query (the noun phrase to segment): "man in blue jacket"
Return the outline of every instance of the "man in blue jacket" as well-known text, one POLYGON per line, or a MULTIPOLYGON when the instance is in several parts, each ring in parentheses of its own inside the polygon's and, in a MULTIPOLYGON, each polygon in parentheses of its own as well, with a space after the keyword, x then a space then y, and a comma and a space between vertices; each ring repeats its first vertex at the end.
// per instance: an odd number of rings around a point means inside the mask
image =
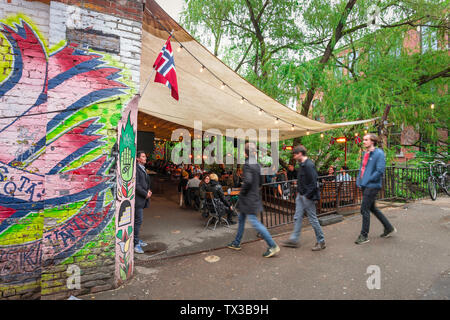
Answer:
POLYGON ((380 236, 385 238, 390 236, 397 231, 390 223, 386 217, 382 213, 375 205, 375 201, 378 193, 382 186, 382 180, 385 169, 385 156, 383 151, 376 147, 379 138, 374 134, 368 134, 363 137, 363 143, 366 151, 363 155, 359 173, 356 182, 357 186, 362 189, 363 197, 361 206, 362 222, 362 229, 360 234, 355 243, 358 244, 369 242, 368 236, 370 225, 370 212, 372 212, 375 216, 384 226, 384 232, 380 236))

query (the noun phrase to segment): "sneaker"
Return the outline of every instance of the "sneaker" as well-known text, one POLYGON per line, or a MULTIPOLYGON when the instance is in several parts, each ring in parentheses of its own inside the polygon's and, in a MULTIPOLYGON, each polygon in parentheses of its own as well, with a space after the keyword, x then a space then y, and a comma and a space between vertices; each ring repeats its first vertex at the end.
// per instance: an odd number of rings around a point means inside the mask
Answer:
POLYGON ((241 251, 241 246, 239 245, 237 245, 232 242, 233 243, 228 244, 227 247, 231 249, 239 251, 240 249, 241 251))
POLYGON ((275 246, 268 248, 266 252, 263 255, 263 257, 267 257, 266 258, 270 257, 274 255, 280 251, 280 249, 278 245, 275 245, 275 246))
POLYGON ((389 231, 385 230, 384 230, 383 234, 382 234, 379 236, 383 238, 387 238, 389 237, 393 234, 397 232, 397 229, 394 227, 393 229, 389 231))
POLYGON ((322 250, 326 248, 325 241, 322 242, 318 243, 316 243, 316 245, 310 250, 314 251, 318 251, 322 250))
POLYGON ((141 244, 139 244, 135 246, 134 251, 136 253, 143 254, 144 252, 140 245, 141 244))
POLYGON ((359 236, 355 242, 355 244, 361 244, 366 243, 370 241, 371 240, 367 239, 369 238, 362 235, 359 235, 359 236))
POLYGON ((290 247, 295 248, 299 247, 299 246, 298 242, 297 242, 293 240, 290 239, 286 240, 282 242, 282 246, 286 247, 290 247))
POLYGON ((139 240, 139 245, 142 247, 144 247, 148 245, 149 244, 141 240, 139 240))

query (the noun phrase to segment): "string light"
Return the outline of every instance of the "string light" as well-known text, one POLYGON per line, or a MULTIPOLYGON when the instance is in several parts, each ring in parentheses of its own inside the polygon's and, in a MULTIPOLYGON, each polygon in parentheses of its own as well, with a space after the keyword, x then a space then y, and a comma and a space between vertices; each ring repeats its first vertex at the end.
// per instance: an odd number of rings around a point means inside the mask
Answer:
POLYGON ((366 130, 364 130, 364 132, 366 135, 368 131, 366 130))
POLYGON ((431 109, 434 109, 435 106, 433 102, 430 106, 431 109))
POLYGON ((276 118, 275 120, 275 124, 278 124, 278 120, 280 119, 276 118))
POLYGON ((320 135, 321 138, 324 138, 324 134, 322 132, 320 135))
POLYGON ((308 128, 306 134, 309 135, 310 135, 310 132, 308 128))
POLYGON ((355 137, 356 137, 360 134, 357 133, 355 133, 355 137))
MULTIPOLYGON (((212 75, 220 81, 222 82, 221 87, 222 90, 227 86, 221 79, 210 70, 208 69, 202 64, 200 70, 201 74, 204 70, 204 69, 208 70, 212 75)), ((195 60, 201 64, 201 62, 187 49, 174 37, 173 38, 179 43, 179 47, 177 49, 178 53, 179 52, 184 48, 188 54, 190 54, 195 60)), ((160 25, 167 33, 172 34, 173 30, 172 33, 167 30, 162 24, 158 18, 154 16, 154 15, 151 11, 146 8, 145 8, 147 12, 151 14, 151 15, 160 25)), ((263 111, 262 109, 247 100, 247 102, 248 102, 258 108, 259 108, 259 114, 262 115, 263 111)), ((242 96, 241 97, 240 103, 243 104, 246 99, 242 96)), ((230 87, 231 90, 237 94, 239 94, 234 89, 230 87)), ((291 128, 292 132, 294 130, 294 126, 292 123, 291 128)), ((281 121, 288 123, 289 125, 289 122, 283 120, 281 121)), ((277 117, 276 123, 278 123, 278 119, 277 117)))

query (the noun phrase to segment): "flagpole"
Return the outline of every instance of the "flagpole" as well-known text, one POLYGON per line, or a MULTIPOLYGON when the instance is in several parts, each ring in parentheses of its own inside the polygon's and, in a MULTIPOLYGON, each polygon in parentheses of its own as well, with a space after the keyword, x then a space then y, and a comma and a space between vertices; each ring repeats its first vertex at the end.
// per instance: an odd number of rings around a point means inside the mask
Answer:
MULTIPOLYGON (((155 67, 153 67, 152 71, 146 82, 146 84, 144 88, 139 95, 142 97, 152 77, 155 72, 155 67)), ((171 31, 169 38, 170 39, 174 31, 174 29, 172 29, 172 33, 171 31)))
POLYGON ((153 68, 151 73, 150 76, 149 76, 145 86, 143 90, 141 91, 140 96, 142 97, 152 77, 155 72, 155 68, 153 68))

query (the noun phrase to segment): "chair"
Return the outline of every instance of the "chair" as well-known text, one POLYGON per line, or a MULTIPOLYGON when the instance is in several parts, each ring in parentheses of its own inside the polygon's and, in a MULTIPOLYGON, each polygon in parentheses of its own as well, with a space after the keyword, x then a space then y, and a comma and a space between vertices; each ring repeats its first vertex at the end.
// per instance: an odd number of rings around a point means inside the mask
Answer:
POLYGON ((212 220, 215 219, 214 229, 212 230, 215 230, 218 223, 221 222, 225 222, 226 226, 229 227, 229 225, 228 221, 224 218, 225 210, 224 206, 221 201, 220 199, 214 198, 213 193, 211 192, 207 192, 206 194, 206 198, 205 202, 206 210, 209 212, 210 216, 206 224, 205 229, 207 229, 212 220))

